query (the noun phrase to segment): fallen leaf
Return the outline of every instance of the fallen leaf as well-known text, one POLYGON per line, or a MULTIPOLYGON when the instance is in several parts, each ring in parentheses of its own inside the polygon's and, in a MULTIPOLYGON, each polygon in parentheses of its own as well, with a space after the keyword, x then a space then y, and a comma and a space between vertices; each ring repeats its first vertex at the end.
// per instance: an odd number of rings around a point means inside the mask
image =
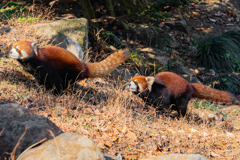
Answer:
POLYGON ((209 19, 210 21, 215 23, 217 20, 210 18, 209 19))
POLYGON ((138 159, 139 155, 140 154, 129 154, 123 157, 127 158, 125 159, 133 159, 131 160, 135 159, 138 159))
POLYGON ((161 22, 159 25, 160 29, 161 28, 166 24, 163 22, 161 22))
POLYGON ((221 155, 214 153, 216 152, 211 151, 210 155, 213 157, 219 157, 221 155))
POLYGON ((157 147, 155 151, 155 154, 158 155, 163 155, 162 150, 158 144, 157 147))
POLYGON ((136 134, 130 131, 128 131, 126 135, 128 138, 135 140, 137 140, 137 136, 135 135, 136 134))
POLYGON ((201 30, 202 31, 206 33, 209 33, 213 31, 213 29, 211 28, 202 28, 204 27, 200 28, 201 30))
POLYGON ((194 15, 196 16, 199 15, 199 13, 194 11, 192 12, 193 14, 194 15))
POLYGON ((213 147, 219 148, 217 149, 225 150, 226 148, 226 147, 220 144, 216 143, 215 144, 214 142, 213 147))
POLYGON ((112 146, 112 142, 108 141, 105 141, 104 145, 110 148, 112 146))

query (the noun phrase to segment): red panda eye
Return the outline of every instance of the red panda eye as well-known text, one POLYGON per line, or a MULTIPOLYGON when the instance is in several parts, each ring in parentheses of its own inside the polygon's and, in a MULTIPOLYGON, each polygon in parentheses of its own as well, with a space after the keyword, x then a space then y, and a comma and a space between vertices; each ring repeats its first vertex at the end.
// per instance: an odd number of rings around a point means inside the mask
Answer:
POLYGON ((19 51, 21 49, 17 48, 16 47, 16 51, 19 51))

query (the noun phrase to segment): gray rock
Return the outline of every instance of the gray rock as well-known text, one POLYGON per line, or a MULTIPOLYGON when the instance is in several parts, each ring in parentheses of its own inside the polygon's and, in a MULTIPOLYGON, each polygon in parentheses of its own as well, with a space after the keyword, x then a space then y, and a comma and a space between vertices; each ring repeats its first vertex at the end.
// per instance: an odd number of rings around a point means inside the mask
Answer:
POLYGON ((136 71, 134 69, 125 67, 126 66, 120 66, 112 72, 110 77, 114 78, 116 81, 119 80, 124 83, 124 81, 127 82, 131 81, 131 79, 136 73, 136 71))
POLYGON ((182 21, 173 21, 165 22, 165 25, 169 26, 172 30, 173 29, 181 31, 187 34, 189 34, 189 32, 187 28, 187 24, 185 20, 180 20, 182 21))
POLYGON ((140 160, 208 160, 207 158, 199 154, 168 154, 170 155, 165 155, 151 158, 143 159, 140 160))
POLYGON ((49 39, 48 43, 52 45, 58 46, 64 48, 68 50, 78 57, 81 60, 87 61, 88 59, 88 55, 84 55, 84 52, 87 52, 88 48, 88 23, 87 19, 83 18, 79 18, 77 19, 65 19, 59 20, 49 23, 43 23, 37 24, 33 26, 36 30, 36 34, 40 36, 43 36, 49 39))
POLYGON ((16 157, 22 152, 30 146, 41 140, 45 138, 49 139, 53 138, 47 130, 47 129, 52 131, 55 136, 59 135, 60 134, 64 132, 55 125, 55 124, 45 117, 40 115, 38 115, 26 108, 17 104, 11 103, 10 104, 6 104, 0 105, 0 131, 4 130, 0 137, 0 155, 4 155, 2 156, 4 157, 9 155, 6 153, 11 153, 16 145, 19 139, 22 135, 24 132, 26 126, 30 127, 20 142, 20 144, 17 148, 15 157, 16 157))
POLYGON ((16 30, 11 28, 0 28, 0 35, 5 34, 3 33, 7 33, 16 32, 16 30))
POLYGON ((167 50, 172 44, 172 40, 168 33, 164 31, 157 27, 145 25, 137 25, 132 28, 128 30, 128 35, 130 40, 131 39, 133 41, 139 41, 145 45, 149 47, 152 47, 157 48, 163 50, 167 50))
POLYGON ((54 139, 48 141, 44 143, 38 147, 28 150, 28 151, 21 155, 19 160, 32 160, 34 159, 49 160, 93 160, 91 159, 100 160, 112 160, 117 159, 117 157, 109 155, 102 153, 99 147, 91 140, 83 136, 73 133, 67 132, 69 133, 64 133, 58 136, 54 139))
POLYGON ((196 74, 191 71, 186 67, 182 65, 182 64, 178 62, 175 62, 171 65, 170 70, 170 71, 175 73, 181 76, 189 82, 192 83, 200 83, 200 82, 196 76, 196 74))
POLYGON ((167 53, 159 49, 155 48, 154 48, 148 47, 150 48, 146 48, 140 49, 142 48, 136 49, 136 52, 140 53, 144 53, 144 56, 149 59, 152 60, 156 60, 160 65, 166 69, 167 69, 169 63, 170 57, 167 53))

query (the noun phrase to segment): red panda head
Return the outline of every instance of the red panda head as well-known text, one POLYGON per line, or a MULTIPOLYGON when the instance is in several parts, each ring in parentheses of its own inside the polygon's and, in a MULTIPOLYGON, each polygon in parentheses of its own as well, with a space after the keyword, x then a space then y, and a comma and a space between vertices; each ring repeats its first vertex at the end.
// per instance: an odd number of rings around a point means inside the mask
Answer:
POLYGON ((29 57, 30 55, 35 54, 37 55, 37 48, 36 44, 26 40, 22 40, 24 41, 20 41, 14 44, 9 54, 10 57, 16 59, 24 59, 29 57))
POLYGON ((153 82, 154 82, 154 77, 148 76, 150 77, 140 76, 142 75, 139 75, 135 76, 132 78, 130 83, 129 84, 129 88, 132 92, 136 93, 140 93, 143 92, 148 89, 150 91, 151 91, 153 82))

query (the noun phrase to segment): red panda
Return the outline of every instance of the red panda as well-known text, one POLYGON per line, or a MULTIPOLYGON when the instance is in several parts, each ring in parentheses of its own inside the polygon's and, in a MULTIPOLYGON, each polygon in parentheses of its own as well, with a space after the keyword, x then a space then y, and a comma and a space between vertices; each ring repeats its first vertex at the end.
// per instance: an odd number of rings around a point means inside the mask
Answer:
POLYGON ((56 92, 54 93, 61 93, 65 89, 71 85, 77 80, 82 80, 86 78, 99 78, 104 77, 110 73, 115 69, 128 58, 129 54, 129 50, 120 50, 112 54, 102 61, 98 63, 86 63, 82 62, 72 53, 65 49, 59 47, 53 46, 37 47, 37 45, 28 40, 24 40, 18 42, 14 44, 9 54, 10 57, 18 60, 23 67, 25 71, 29 72, 37 79, 40 84, 45 85, 46 89, 51 89, 55 88, 56 92))
POLYGON ((170 108, 177 111, 179 116, 185 116, 187 108, 188 103, 191 98, 196 98, 210 100, 217 102, 236 103, 238 102, 237 98, 232 94, 228 92, 215 89, 209 87, 198 83, 190 83, 180 76, 174 73, 170 72, 162 72, 157 74, 153 77, 147 77, 139 75, 132 78, 129 84, 129 88, 133 93, 137 94, 148 103, 152 104, 164 112, 166 110, 170 108))

